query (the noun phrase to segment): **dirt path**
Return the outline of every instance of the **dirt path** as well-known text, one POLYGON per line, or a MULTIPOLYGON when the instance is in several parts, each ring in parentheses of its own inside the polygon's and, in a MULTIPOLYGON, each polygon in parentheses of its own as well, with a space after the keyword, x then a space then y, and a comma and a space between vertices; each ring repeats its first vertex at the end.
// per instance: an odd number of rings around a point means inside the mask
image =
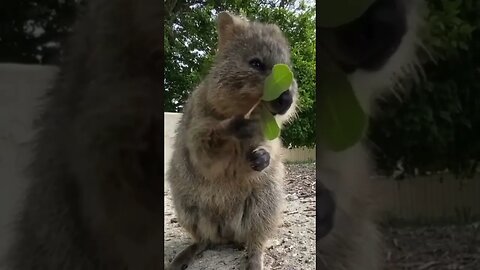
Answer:
POLYGON ((480 270, 480 223, 460 226, 439 226, 417 227, 385 228, 384 230, 387 247, 385 251, 385 259, 387 263, 387 270, 480 270))
MULTIPOLYGON (((315 269, 315 164, 287 164, 288 173, 285 181, 287 205, 287 209, 284 213, 284 221, 279 230, 278 236, 270 241, 265 258, 266 269, 300 269, 304 270, 315 269)), ((222 247, 214 250, 209 250, 203 253, 188 269, 200 269, 204 270, 211 269, 242 269, 241 265, 244 261, 245 252, 227 247, 222 247)), ((176 254, 189 244, 190 239, 176 221, 168 188, 165 193, 165 262, 170 262, 176 254)))

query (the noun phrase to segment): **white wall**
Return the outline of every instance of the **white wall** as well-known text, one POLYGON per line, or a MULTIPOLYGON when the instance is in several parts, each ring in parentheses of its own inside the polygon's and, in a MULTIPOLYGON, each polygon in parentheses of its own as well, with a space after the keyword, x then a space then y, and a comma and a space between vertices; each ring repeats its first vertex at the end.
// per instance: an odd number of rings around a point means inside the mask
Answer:
POLYGON ((181 113, 177 113, 165 112, 164 115, 164 158, 165 168, 167 168, 168 164, 168 162, 171 156, 175 130, 177 126, 177 124, 181 117, 181 113))

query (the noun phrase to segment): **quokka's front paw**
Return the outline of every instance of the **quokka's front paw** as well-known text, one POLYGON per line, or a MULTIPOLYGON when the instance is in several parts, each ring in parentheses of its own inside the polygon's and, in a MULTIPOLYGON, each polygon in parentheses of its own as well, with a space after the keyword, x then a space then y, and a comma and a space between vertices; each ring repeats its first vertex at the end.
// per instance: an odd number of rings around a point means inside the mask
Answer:
POLYGON ((243 115, 239 116, 236 116, 229 120, 229 122, 227 128, 230 134, 231 134, 239 139, 248 139, 252 138, 259 132, 260 128, 260 124, 258 121, 250 119, 245 119, 243 115))
POLYGON ((257 148, 248 154, 248 159, 250 163, 251 168, 256 171, 261 171, 268 167, 270 163, 270 155, 265 149, 261 148, 257 148))

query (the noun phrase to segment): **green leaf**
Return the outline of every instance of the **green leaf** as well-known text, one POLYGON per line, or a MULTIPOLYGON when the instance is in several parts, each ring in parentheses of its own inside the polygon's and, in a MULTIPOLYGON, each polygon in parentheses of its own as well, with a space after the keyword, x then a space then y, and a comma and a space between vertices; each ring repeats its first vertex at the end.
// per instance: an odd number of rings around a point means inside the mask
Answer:
POLYGON ((279 137, 280 133, 280 129, 276 122, 276 121, 273 115, 264 107, 262 107, 261 114, 262 121, 264 125, 264 136, 269 140, 273 140, 279 137))
POLYGON ((319 25, 322 27, 336 27, 350 22, 356 19, 362 15, 376 0, 321 0, 317 2, 318 18, 319 25))
POLYGON ((322 61, 319 67, 319 79, 317 80, 318 92, 317 102, 319 102, 318 125, 318 131, 321 139, 326 146, 334 151, 342 151, 352 146, 361 139, 367 126, 367 117, 360 105, 347 78, 346 74, 326 57, 324 57, 326 61, 322 61))
POLYGON ((293 74, 289 69, 288 65, 284 64, 276 64, 273 68, 271 74, 266 78, 265 83, 264 92, 262 100, 267 101, 271 101, 277 99, 284 91, 288 90, 293 80, 293 74))
MULTIPOLYGON (((293 74, 289 68, 287 64, 276 64, 273 68, 271 74, 266 78, 265 83, 264 92, 262 100, 267 101, 271 101, 276 99, 284 92, 288 90, 293 80, 293 74)), ((261 114, 262 121, 264 125, 264 136, 269 140, 274 140, 280 136, 280 129, 273 115, 264 107, 262 107, 261 114)))

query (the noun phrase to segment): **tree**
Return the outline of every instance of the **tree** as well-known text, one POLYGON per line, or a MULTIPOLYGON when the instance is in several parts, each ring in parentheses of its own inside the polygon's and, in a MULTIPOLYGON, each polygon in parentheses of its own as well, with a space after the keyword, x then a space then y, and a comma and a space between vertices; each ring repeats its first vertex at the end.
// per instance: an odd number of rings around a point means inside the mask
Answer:
POLYGON ((206 74, 213 60, 217 40, 216 39, 215 15, 220 11, 227 10, 238 14, 242 14, 251 19, 278 24, 285 33, 292 46, 292 60, 294 68, 294 73, 299 84, 300 94, 299 118, 282 132, 282 137, 287 144, 293 146, 311 146, 315 144, 315 15, 315 7, 306 5, 302 2, 265 0, 266 1, 217 1, 206 1, 168 1, 166 5, 167 15, 165 27, 165 111, 179 112, 188 95, 206 74))

